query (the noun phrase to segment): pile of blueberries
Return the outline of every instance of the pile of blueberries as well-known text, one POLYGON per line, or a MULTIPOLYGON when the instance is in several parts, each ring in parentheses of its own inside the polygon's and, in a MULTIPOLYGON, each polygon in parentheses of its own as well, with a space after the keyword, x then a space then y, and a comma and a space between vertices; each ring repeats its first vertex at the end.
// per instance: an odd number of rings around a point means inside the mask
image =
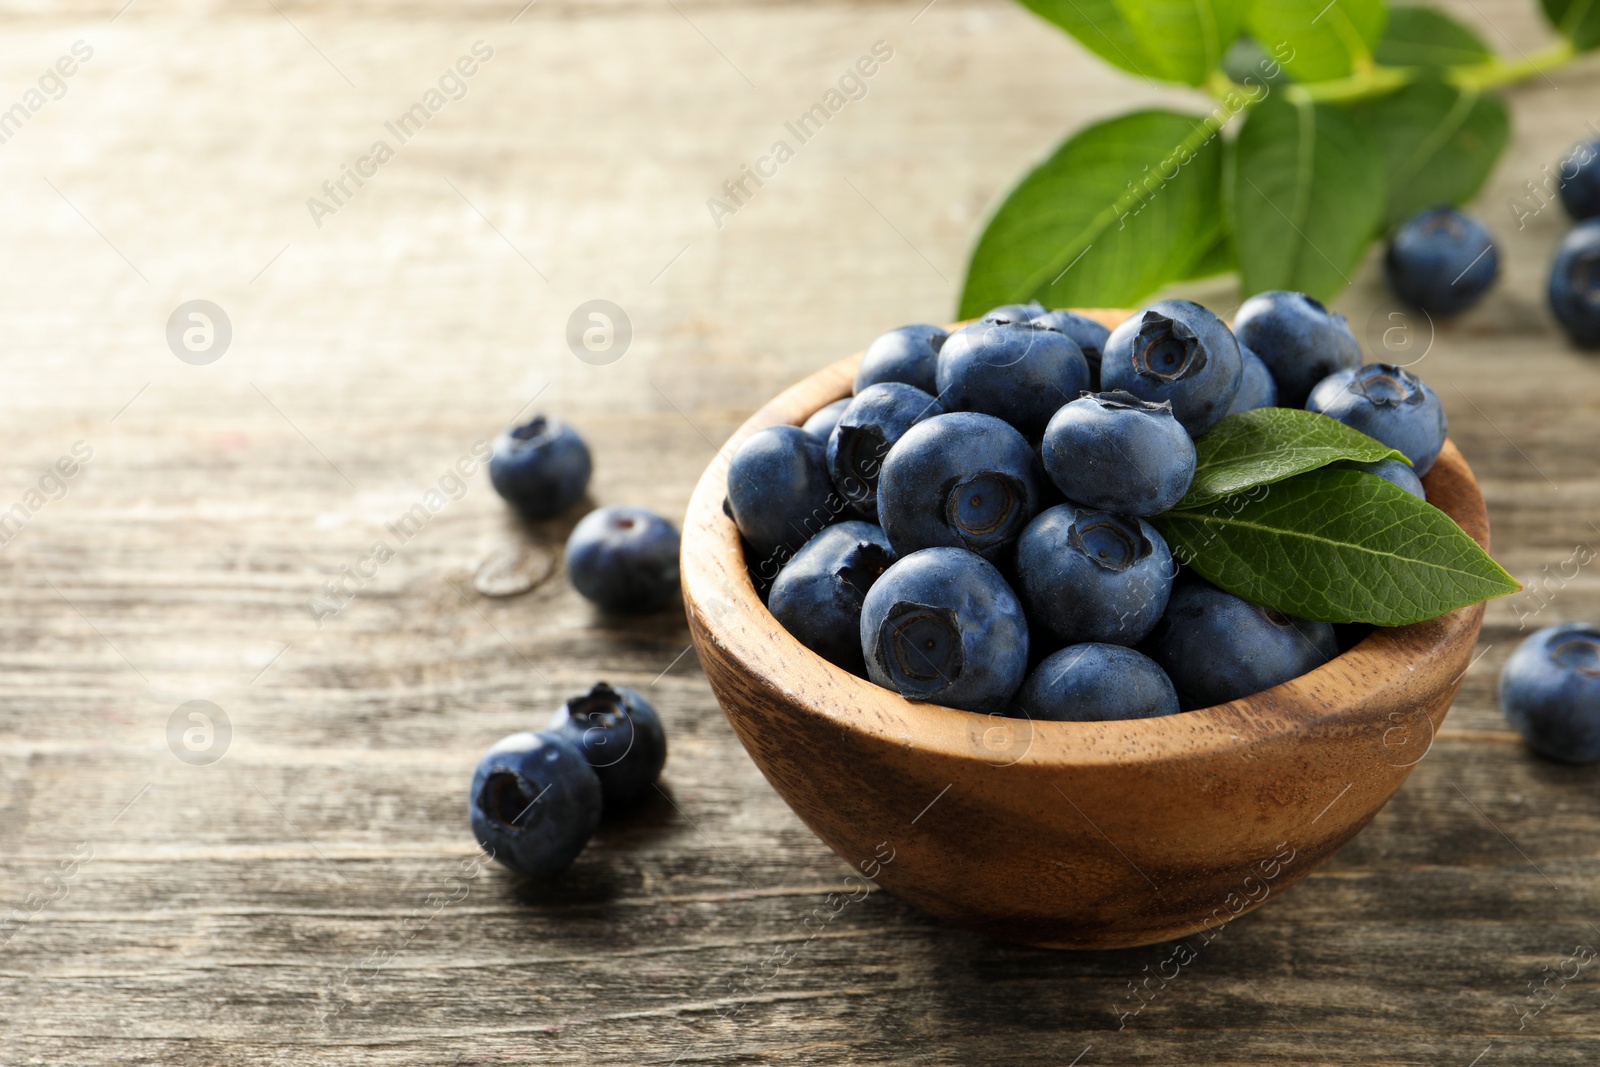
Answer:
POLYGON ((1148 518, 1171 508, 1186 494, 1196 467, 1195 439, 1231 413, 1273 405, 1304 406, 1360 430, 1408 456, 1364 468, 1425 499, 1421 481, 1443 448, 1447 422, 1437 395, 1408 371, 1387 364, 1366 364, 1345 319, 1303 293, 1274 291, 1253 296, 1238 310, 1232 330, 1205 307, 1185 300, 1161 300, 1110 330, 1084 316, 1034 305, 1000 307, 952 334, 928 324, 903 327, 877 338, 863 358, 852 397, 824 408, 801 426, 771 426, 748 437, 730 461, 725 508, 742 535, 750 575, 774 616, 803 644, 838 666, 912 699, 966 710, 1052 720, 1148 718, 1237 699, 1303 674, 1339 654, 1341 636, 1331 624, 1284 616, 1178 572, 1170 550, 1148 518))
POLYGON ((555 712, 544 732, 509 735, 489 749, 479 762, 469 792, 470 823, 480 845, 495 859, 520 874, 550 876, 568 867, 589 841, 604 814, 613 815, 635 806, 656 781, 667 757, 664 731, 655 710, 638 692, 600 682, 585 694, 569 699, 555 712))
MULTIPOLYGON (((1384 261, 1386 278, 1392 291, 1405 302, 1439 318, 1453 316, 1478 303, 1498 274, 1498 251, 1487 228, 1480 221, 1453 208, 1439 207, 1413 216, 1396 229, 1389 242, 1384 261)), ((1573 343, 1583 347, 1600 347, 1600 141, 1577 145, 1559 167, 1558 194, 1568 214, 1576 221, 1557 248, 1548 279, 1547 296, 1552 313, 1573 343)))

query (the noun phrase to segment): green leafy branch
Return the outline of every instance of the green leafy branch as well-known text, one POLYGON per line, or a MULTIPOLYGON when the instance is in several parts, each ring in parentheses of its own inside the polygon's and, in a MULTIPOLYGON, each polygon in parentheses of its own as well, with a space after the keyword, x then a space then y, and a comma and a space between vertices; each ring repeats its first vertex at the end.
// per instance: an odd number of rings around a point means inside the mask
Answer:
POLYGON ((1600 45, 1600 0, 1542 0, 1543 11, 1562 40, 1547 49, 1512 60, 1496 56, 1472 30, 1437 10, 1363 0, 1022 0, 1111 64, 1147 80, 1192 85, 1216 101, 1208 114, 1146 109, 1097 123, 1071 136, 1019 182, 991 218, 972 255, 958 313, 969 318, 999 304, 1037 299, 1049 306, 1130 306, 1169 283, 1237 271, 1244 292, 1289 288, 1327 299, 1344 287, 1370 243, 1403 218, 1437 204, 1463 204, 1478 192, 1509 140, 1509 112, 1497 89, 1543 74, 1600 45))

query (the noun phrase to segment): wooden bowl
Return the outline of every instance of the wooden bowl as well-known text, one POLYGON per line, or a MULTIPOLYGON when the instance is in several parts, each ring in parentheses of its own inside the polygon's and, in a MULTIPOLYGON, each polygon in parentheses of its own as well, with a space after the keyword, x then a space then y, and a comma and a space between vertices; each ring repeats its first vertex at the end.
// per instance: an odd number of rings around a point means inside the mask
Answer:
MULTIPOLYGON (((770 425, 800 423, 816 409, 850 394, 859 354, 816 372, 761 408, 738 430, 703 474, 687 511, 682 544, 682 582, 693 638, 714 693, 744 747, 789 806, 833 850, 884 888, 929 913, 999 938, 1049 947, 1099 949, 1144 945, 1204 932, 1284 891, 1351 839, 1381 808, 1428 749, 1468 666, 1485 609, 1481 603, 1411 627, 1380 629, 1323 667, 1264 692, 1223 705, 1152 719, 1105 722, 1029 722, 910 702, 830 664, 793 639, 769 614, 751 583, 735 526, 722 510, 729 457, 748 435, 770 425)), ((1487 549, 1489 533, 1484 500, 1459 451, 1449 442, 1425 481, 1428 497, 1487 549)), ((1127 312, 1090 312, 1112 326, 1127 312)))

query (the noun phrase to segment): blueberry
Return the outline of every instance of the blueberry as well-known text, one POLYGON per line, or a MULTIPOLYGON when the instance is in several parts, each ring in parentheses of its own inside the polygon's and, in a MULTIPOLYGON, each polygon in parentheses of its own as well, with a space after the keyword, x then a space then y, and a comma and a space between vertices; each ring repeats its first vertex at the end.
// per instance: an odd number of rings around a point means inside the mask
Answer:
POLYGON ((772 586, 767 605, 775 618, 804 645, 836 665, 858 675, 866 675, 860 636, 860 620, 863 601, 873 584, 896 559, 882 528, 864 521, 847 521, 826 529, 810 540, 780 571, 772 586))
POLYGON ((521 733, 504 738, 487 751, 476 767, 469 798, 469 816, 476 839, 498 862, 519 873, 537 877, 554 875, 569 866, 591 837, 599 821, 603 805, 601 780, 569 740, 548 734, 521 733))
POLYGON ((525 517, 532 519, 550 518, 569 508, 583 497, 592 472, 592 460, 586 445, 573 428, 558 420, 540 415, 500 433, 495 440, 489 466, 490 480, 496 491, 525 517))
POLYGON ((1570 623, 1543 628, 1522 642, 1503 667, 1499 683, 1499 699, 1506 718, 1533 750, 1549 758, 1572 763, 1600 762, 1600 628, 1584 623, 1570 623))
POLYGON ((822 407, 805 420, 802 429, 825 442, 827 441, 837 423, 839 417, 848 406, 851 398, 844 398, 822 407))
POLYGON ((1081 643, 1063 648, 1046 657, 1026 679, 1015 701, 1030 719, 1058 721, 1103 721, 1145 718, 1174 714, 1180 710, 1176 690, 1164 671, 1152 660, 1134 649, 1106 643, 1081 643))
POLYGON ((618 812, 637 802, 657 780, 666 758, 666 741, 660 719, 651 704, 636 691, 599 682, 587 693, 570 698, 552 717, 546 731, 564 739, 576 747, 599 778, 606 814, 618 812))
POLYGON ((1447 421, 1443 406, 1435 392, 1415 376, 1400 367, 1378 363, 1336 373, 1317 385, 1306 402, 1306 409, 1329 416, 1406 455, 1418 477, 1425 475, 1435 462, 1447 435, 1447 421))
POLYGON ((1600 215, 1600 140, 1577 145, 1562 163, 1560 169, 1559 193, 1564 206, 1574 220, 1580 221, 1600 215))
POLYGON ((644 613, 662 608, 678 596, 680 535, 670 523, 652 512, 638 507, 614 506, 595 510, 583 518, 572 531, 565 549, 565 563, 571 582, 580 594, 606 611, 620 613, 644 613))
POLYGON ((941 350, 938 361, 937 380, 939 400, 951 411, 975 411, 1004 419, 1027 436, 1041 434, 1054 411, 1089 386, 1089 367, 1079 347, 1062 332, 1025 323, 999 320, 969 326, 950 336, 941 350))
POLYGON ((1155 515, 1173 508, 1188 490, 1198 459, 1192 439, 1173 415, 1171 402, 1147 403, 1124 391, 1086 394, 1060 408, 1047 426, 1040 449, 1044 468, 1068 500, 1102 510, 1137 516, 1155 515))
POLYGON ((881 383, 867 386, 857 394, 841 417, 827 444, 828 467, 835 487, 859 516, 874 520, 877 516, 877 487, 882 465, 891 446, 912 426, 926 418, 943 413, 944 409, 934 397, 923 390, 901 383, 881 383))
POLYGON ((1152 634, 1146 649, 1173 681, 1185 710, 1229 702, 1267 689, 1311 671, 1339 654, 1333 626, 1282 614, 1253 604, 1201 582, 1185 582, 1174 588, 1165 613, 1152 634))
POLYGON ((1300 292, 1266 291, 1246 299, 1234 317, 1234 329, 1241 345, 1250 349, 1267 365, 1277 385, 1279 406, 1302 407, 1311 390, 1324 378, 1341 370, 1357 367, 1361 362, 1361 349, 1344 316, 1330 311, 1318 300, 1300 292))
POLYGON ((1548 290, 1549 303, 1554 314, 1573 342, 1584 347, 1600 347, 1600 219, 1590 219, 1575 226, 1563 239, 1552 264, 1548 290))
POLYGON ((1369 463, 1353 461, 1342 461, 1332 465, 1337 467, 1362 471, 1374 475, 1400 487, 1419 499, 1426 500, 1426 493, 1422 483, 1411 466, 1397 459, 1391 458, 1369 463))
POLYGON ((919 549, 942 546, 965 548, 991 559, 997 557, 1018 537, 1039 508, 1041 479, 1036 455, 1018 431, 997 417, 960 411, 936 416, 911 427, 890 450, 879 477, 878 500, 880 523, 898 555, 904 556, 919 549))
POLYGON ((1174 568, 1170 550, 1161 535, 1144 520, 1066 504, 1047 509, 1031 522, 1017 543, 1016 566, 1019 589, 1031 620, 1066 643, 1093 642, 1133 645, 1142 640, 1161 618, 1172 589, 1174 568))
POLYGON ((1020 603, 998 569, 974 553, 958 548, 931 548, 911 553, 890 566, 868 592, 863 605, 859 634, 870 680, 909 699, 977 712, 995 712, 1004 710, 1025 677, 1030 639, 1020 603))
POLYGON ((1278 389, 1271 372, 1264 362, 1250 349, 1241 344, 1241 356, 1243 363, 1243 372, 1239 390, 1228 410, 1228 415, 1261 408, 1278 406, 1278 389))
POLYGON ((1128 318, 1111 332, 1106 344, 1101 371, 1102 389, 1127 391, 1149 402, 1171 401, 1175 417, 1191 435, 1198 436, 1216 424, 1226 414, 1240 386, 1243 369, 1239 343, 1225 324, 1207 309, 1187 300, 1163 300, 1128 318))
POLYGON ((1026 323, 1047 311, 1036 299, 1028 303, 1019 303, 1002 305, 991 309, 979 318, 978 323, 1026 323))
POLYGON ((1451 208, 1437 208, 1415 215, 1398 227, 1390 240, 1385 257, 1385 274, 1390 288, 1399 298, 1431 315, 1452 316, 1476 304, 1490 287, 1498 272, 1498 253, 1486 228, 1477 220, 1451 208))
POLYGON ((1111 330, 1098 322, 1075 312, 1064 310, 1046 312, 1031 319, 1033 324, 1062 332, 1077 344, 1082 352, 1090 369, 1090 380, 1089 389, 1099 392, 1100 386, 1099 378, 1103 352, 1111 330))
POLYGON ((763 557, 788 558, 816 533, 839 519, 846 504, 835 492, 826 465, 826 443, 795 426, 773 426, 756 432, 744 441, 730 461, 727 490, 728 505, 739 530, 763 557))
POLYGON ((881 335, 869 346, 855 377, 854 390, 857 394, 870 385, 887 382, 900 382, 933 394, 936 390, 936 369, 938 353, 949 335, 944 329, 932 325, 919 324, 905 326, 881 335))

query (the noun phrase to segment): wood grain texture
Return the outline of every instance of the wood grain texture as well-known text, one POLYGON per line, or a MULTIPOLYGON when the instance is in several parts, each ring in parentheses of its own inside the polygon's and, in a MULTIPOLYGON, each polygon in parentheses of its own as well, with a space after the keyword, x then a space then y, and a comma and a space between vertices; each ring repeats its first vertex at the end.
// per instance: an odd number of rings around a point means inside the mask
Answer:
MULTIPOLYGON (((1034 722, 910 702, 813 654, 771 617, 754 586, 737 529, 723 510, 730 458, 748 436, 772 425, 798 425, 819 408, 850 393, 861 352, 802 380, 757 411, 720 450, 700 480, 685 517, 682 562, 684 601, 703 669, 724 712, 763 774, 801 819, 848 864, 921 909, 995 937, 1060 949, 1126 948, 1208 933, 1301 880, 1370 821, 1427 752, 1471 660, 1485 607, 1480 603, 1413 626, 1379 630, 1315 671, 1248 698, 1174 716, 1092 723, 1034 722), (958 803, 934 811, 949 793, 958 803)), ((1459 451, 1449 442, 1425 481, 1430 498, 1487 549, 1490 535, 1483 499, 1459 451)), ((1091 310, 1084 312, 1113 327, 1128 313, 1091 310)))
MULTIPOLYGON (((1203 98, 1119 76, 1011 2, 742 3, 515 1, 231 4, 175 0, 0 4, 0 102, 10 106, 79 38, 96 54, 0 152, 5 294, 0 300, 0 506, 10 507, 80 438, 95 458, 0 551, 0 906, 56 895, 0 948, 0 1064, 148 1065, 727 1064, 1367 1064, 1590 1065, 1600 1032, 1600 986, 1590 968, 1523 1025, 1529 990, 1600 925, 1600 772, 1532 759, 1502 723, 1492 687, 1520 625, 1600 617, 1595 567, 1487 611, 1476 658, 1431 752, 1368 827, 1302 883, 1232 924, 1162 985, 1169 947, 1066 954, 1011 945, 957 929, 878 891, 831 914, 848 870, 769 787, 718 710, 679 614, 621 621, 595 615, 557 575, 513 600, 478 597, 474 570, 504 545, 555 546, 563 528, 510 523, 480 473, 320 630, 307 606, 467 451, 529 401, 575 422, 595 451, 594 499, 682 515, 696 479, 734 429, 778 392, 893 325, 949 317, 967 249, 994 199, 1068 130, 1135 106, 1208 107, 1203 98), (670 733, 664 798, 602 832, 564 880, 535 888, 488 868, 454 889, 472 847, 462 794, 478 753, 600 678, 648 691, 670 733), (878 38, 897 50, 880 77, 720 230, 704 204, 878 38), (304 203, 479 38, 497 51, 478 78, 319 230, 304 203), (172 357, 162 330, 177 303, 198 296, 225 307, 236 335, 224 359, 196 368, 172 357), (580 363, 563 341, 573 308, 597 296, 617 301, 633 319, 633 346, 612 366, 580 363), (181 763, 166 746, 168 717, 191 698, 217 702, 234 727, 225 757, 208 767, 181 763), (61 893, 53 882, 80 841, 94 849, 61 893)), ((1543 307, 1544 268, 1567 222, 1552 206, 1519 228, 1506 206, 1597 117, 1594 60, 1514 91, 1515 139, 1477 206, 1500 240, 1503 277, 1481 307, 1440 328, 1418 371, 1438 390, 1488 503, 1498 556, 1526 584, 1557 574, 1578 543, 1600 544, 1600 362, 1566 349, 1543 307)), ((1453 0, 1446 6, 1507 57, 1548 42, 1530 0, 1453 0)), ((1360 336, 1390 309, 1371 262, 1339 301, 1360 336)), ((1177 291, 1229 312, 1233 289, 1209 282, 1177 291)), ((917 824, 961 810, 953 790, 917 824)))

